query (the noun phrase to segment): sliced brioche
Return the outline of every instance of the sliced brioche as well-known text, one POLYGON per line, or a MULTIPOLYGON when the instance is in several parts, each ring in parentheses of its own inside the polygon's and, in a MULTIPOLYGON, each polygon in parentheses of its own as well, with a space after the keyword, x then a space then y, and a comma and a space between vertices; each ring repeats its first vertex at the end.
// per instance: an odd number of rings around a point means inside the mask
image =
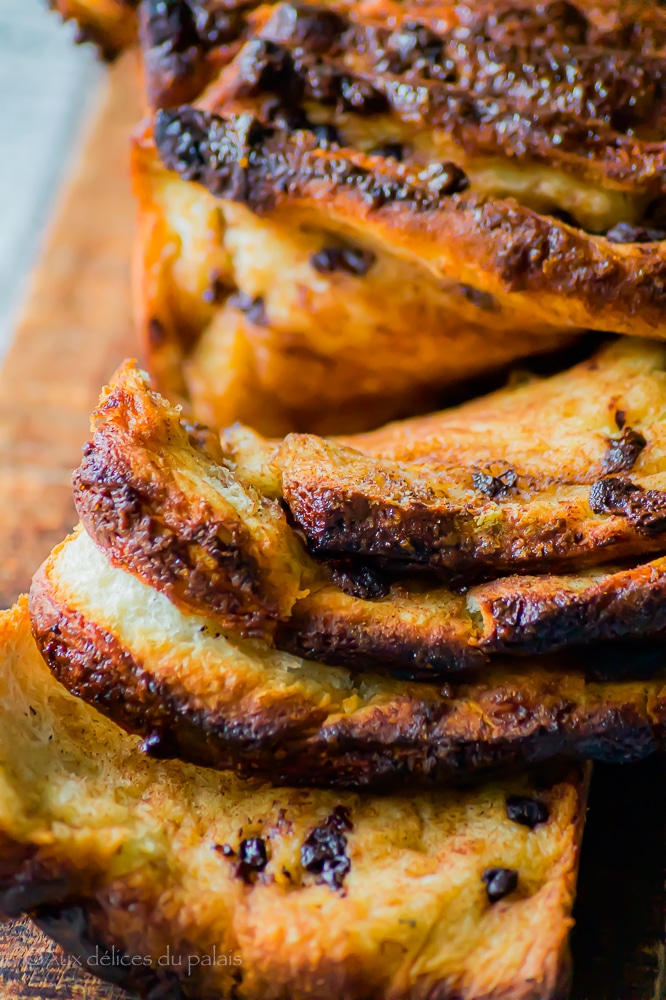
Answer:
MULTIPOLYGON (((205 616, 184 614, 162 594, 109 563, 81 530, 55 550, 32 582, 30 609, 37 642, 56 676, 66 687, 142 738, 147 752, 247 774, 260 774, 277 783, 346 787, 469 780, 474 772, 562 755, 618 760, 638 759, 659 747, 666 714, 666 671, 651 658, 651 680, 595 681, 571 661, 513 660, 487 666, 478 676, 453 684, 410 683, 318 664, 277 651, 262 640, 244 640, 205 616)), ((624 670, 636 668, 635 654, 624 650, 624 670)), ((583 665, 603 667, 612 650, 601 660, 583 665)))
POLYGON ((150 760, 135 740, 63 689, 51 676, 30 637, 25 601, 0 617, 0 912, 11 917, 26 911, 95 973, 113 977, 141 995, 197 1000, 234 994, 244 1000, 422 1000, 430 998, 549 1000, 566 995, 567 943, 585 801, 585 780, 579 771, 503 779, 469 792, 432 791, 379 798, 334 792, 282 790, 174 762, 150 760))
POLYGON ((355 451, 315 437, 290 436, 278 449, 238 425, 225 435, 223 451, 214 434, 183 422, 181 413, 151 389, 145 375, 128 362, 115 374, 92 419, 93 437, 74 476, 74 499, 84 527, 111 563, 167 595, 183 612, 200 614, 243 635, 264 635, 279 648, 328 663, 416 674, 446 672, 481 664, 489 655, 543 653, 617 638, 660 638, 666 626, 664 559, 636 560, 644 551, 663 547, 663 493, 656 487, 663 475, 661 346, 636 343, 608 348, 591 361, 563 375, 431 417, 408 421, 353 440, 355 451), (541 571, 576 562, 600 562, 631 552, 635 563, 555 575, 512 575, 469 587, 470 573, 541 571), (368 562, 313 560, 278 503, 283 493, 313 548, 329 549, 332 556, 360 553, 368 562), (447 586, 433 579, 394 579, 386 570, 400 566, 458 571, 460 578, 447 586), (591 495, 619 482, 633 506, 612 512, 594 510, 591 495), (624 478, 602 476, 608 456, 625 464, 624 478), (554 428, 554 412, 567 413, 554 428), (534 419, 542 437, 531 434, 534 419), (369 475, 354 475, 362 464, 369 475))

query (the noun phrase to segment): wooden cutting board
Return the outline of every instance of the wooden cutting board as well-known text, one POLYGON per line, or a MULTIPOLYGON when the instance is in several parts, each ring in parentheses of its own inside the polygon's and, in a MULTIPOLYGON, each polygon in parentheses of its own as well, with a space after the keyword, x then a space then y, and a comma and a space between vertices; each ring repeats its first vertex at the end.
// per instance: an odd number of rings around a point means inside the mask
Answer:
POLYGON ((69 483, 71 471, 79 462, 80 447, 86 437, 90 412, 102 385, 123 358, 137 352, 132 332, 129 281, 134 215, 128 175, 128 134, 140 116, 136 62, 132 55, 114 67, 102 87, 97 112, 49 230, 46 246, 28 292, 25 309, 0 377, 0 600, 5 607, 28 585, 32 572, 75 520, 69 483))
MULTIPOLYGON (((87 436, 89 416, 101 387, 124 357, 137 355, 132 329, 129 287, 134 215, 128 175, 128 135, 140 115, 136 62, 132 55, 115 66, 102 86, 97 111, 53 220, 42 257, 34 275, 14 341, 0 375, 0 607, 8 606, 28 587, 32 573, 52 548, 71 529, 76 519, 70 489, 71 470, 79 463, 80 449, 87 436)), ((0 1000, 15 1000, 119 1000, 129 995, 86 975, 29 923, 0 924, 0 1000)))
MULTIPOLYGON (((101 387, 122 359, 138 352, 132 332, 129 280, 134 214, 128 179, 128 133, 140 115, 136 68, 131 57, 112 69, 100 98, 98 111, 60 204, 11 350, 0 376, 0 605, 7 606, 28 586, 33 571, 75 521, 69 482, 88 431, 88 419, 101 387)), ((571 1000, 664 1000, 664 929, 666 853, 666 762, 657 758, 635 767, 596 768, 585 840, 573 943, 575 973, 571 1000)), ((91 977, 27 922, 0 925, 0 1000, 127 1000, 128 994, 91 977)))

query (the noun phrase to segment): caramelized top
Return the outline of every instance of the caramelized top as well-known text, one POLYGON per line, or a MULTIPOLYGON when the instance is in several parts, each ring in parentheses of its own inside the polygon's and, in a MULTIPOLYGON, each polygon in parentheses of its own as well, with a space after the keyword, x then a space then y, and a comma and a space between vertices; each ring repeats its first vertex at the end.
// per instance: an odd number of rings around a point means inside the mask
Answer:
POLYGON ((508 3, 416 9, 406 5, 387 22, 381 10, 364 5, 353 14, 332 7, 291 2, 278 5, 211 93, 219 103, 274 96, 262 113, 305 127, 304 108, 321 118, 322 107, 332 113, 332 121, 344 127, 348 114, 368 117, 388 115, 409 126, 409 133, 436 129, 435 146, 448 139, 466 155, 503 156, 518 160, 537 159, 615 187, 659 193, 663 188, 665 123, 666 15, 652 5, 638 4, 621 12, 565 2, 542 4, 508 3))

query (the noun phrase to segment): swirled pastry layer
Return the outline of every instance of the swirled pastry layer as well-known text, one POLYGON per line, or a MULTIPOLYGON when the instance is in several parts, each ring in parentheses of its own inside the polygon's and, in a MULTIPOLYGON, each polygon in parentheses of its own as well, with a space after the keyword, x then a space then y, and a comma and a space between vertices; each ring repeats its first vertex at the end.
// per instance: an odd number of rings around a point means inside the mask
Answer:
MULTIPOLYGON (((666 676, 662 655, 642 664, 637 651, 626 653, 626 673, 644 672, 644 679, 607 680, 592 676, 571 657, 559 662, 535 658, 492 663, 475 676, 430 683, 394 680, 377 673, 359 673, 294 657, 259 639, 246 639, 221 627, 213 618, 181 612, 164 594, 110 564, 81 529, 55 551, 34 578, 30 600, 31 622, 39 647, 56 677, 69 689, 128 730, 142 736, 147 752, 285 784, 357 788, 428 782, 468 782, 477 773, 563 756, 620 761, 636 760, 660 747, 666 712, 666 676)), ((603 670, 604 661, 591 654, 594 665, 603 670)))
POLYGON ((526 354, 547 350, 582 328, 663 337, 666 271, 663 248, 664 104, 664 15, 652 5, 588 7, 560 4, 447 5, 391 8, 389 17, 375 5, 282 4, 256 14, 247 43, 200 99, 199 111, 185 106, 162 114, 153 133, 163 167, 158 166, 148 132, 136 142, 134 172, 143 217, 139 301, 153 368, 166 394, 187 399, 202 418, 221 427, 237 417, 273 435, 290 428, 343 432, 433 406, 439 392, 526 354))
MULTIPOLYGON (((85 529, 110 561, 163 593, 183 611, 215 618, 220 628, 265 638, 279 648, 328 663, 421 676, 482 665, 486 657, 509 653, 531 655, 617 640, 660 640, 664 630, 664 517, 661 499, 663 348, 653 343, 617 342, 569 373, 504 391, 448 412, 399 424, 339 443, 310 436, 290 436, 282 443, 269 443, 237 425, 226 432, 223 449, 214 435, 182 422, 181 413, 151 389, 144 375, 130 364, 120 369, 93 416, 93 435, 74 478, 74 498, 85 529), (289 520, 293 518, 313 550, 321 549, 326 558, 313 558, 289 520)), ((591 660, 607 660, 611 652, 598 647, 591 660)))

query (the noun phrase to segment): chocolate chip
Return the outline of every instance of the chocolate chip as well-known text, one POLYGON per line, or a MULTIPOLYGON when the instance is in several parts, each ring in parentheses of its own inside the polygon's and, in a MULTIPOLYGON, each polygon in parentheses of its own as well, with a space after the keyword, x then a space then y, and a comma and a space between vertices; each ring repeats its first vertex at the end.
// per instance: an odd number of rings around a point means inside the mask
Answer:
POLYGON ((647 444, 646 440, 643 434, 628 426, 624 426, 620 437, 616 439, 609 439, 608 449, 602 460, 602 467, 606 473, 611 474, 632 469, 638 457, 647 444))
POLYGON ((268 859, 265 842, 259 837, 254 837, 241 841, 239 848, 240 863, 238 865, 236 871, 237 876, 247 883, 251 883, 253 874, 263 871, 268 863, 268 859))
POLYGON ((433 162, 419 172, 418 176, 421 181, 425 183, 431 192, 438 195, 451 195, 465 191, 469 186, 469 179, 462 169, 454 164, 433 162))
POLYGON ((240 845, 240 856, 243 863, 257 870, 263 870, 267 863, 267 855, 265 843, 262 838, 254 837, 242 841, 240 845))
POLYGON ((159 110, 155 118, 154 139, 162 162, 168 169, 174 170, 183 180, 200 181, 207 163, 207 147, 210 118, 207 114, 191 107, 185 106, 174 110, 159 110))
POLYGON ((310 262, 313 268, 320 273, 344 272, 354 276, 364 276, 372 266, 376 258, 373 252, 353 247, 327 247, 311 255, 310 262))
POLYGON ((495 311, 497 307, 496 301, 491 293, 477 289, 472 286, 465 284, 460 284, 458 288, 461 294, 474 305, 484 311, 489 312, 495 311))
POLYGON ((485 869, 482 876, 482 881, 486 887, 488 898, 491 903, 495 903, 511 893, 517 888, 518 880, 518 872, 511 869, 498 867, 485 869))
POLYGON ((348 810, 344 807, 338 805, 324 822, 313 829, 302 846, 300 852, 301 864, 304 869, 319 876, 318 882, 327 884, 331 889, 340 889, 352 864, 346 854, 347 839, 343 831, 353 829, 348 810))
POLYGON ((139 745, 139 751, 154 759, 163 760, 174 759, 177 755, 177 750, 169 736, 163 733, 154 732, 150 734, 141 741, 139 745))
POLYGON ((378 114, 386 110, 388 105, 386 97, 373 88, 370 84, 363 81, 350 78, 343 78, 340 82, 340 93, 345 109, 366 115, 378 114))
POLYGON ((404 148, 402 144, 396 142, 394 143, 387 143, 372 150, 372 155, 381 156, 387 158, 392 158, 400 162, 402 162, 404 154, 404 148))
POLYGON ((514 822, 532 829, 539 824, 547 822, 549 815, 549 811, 546 805, 537 799, 513 794, 506 799, 506 809, 508 818, 514 822))
POLYGON ((349 561, 341 560, 329 561, 333 581, 344 593, 365 600, 370 600, 387 596, 390 592, 390 583, 382 574, 375 569, 368 566, 356 566, 349 561))
POLYGON ((209 5, 206 1, 188 0, 194 16, 196 29, 200 40, 204 48, 212 48, 229 42, 239 37, 243 29, 244 24, 243 11, 225 10, 223 6, 209 5))
POLYGON ((329 51, 338 42, 346 27, 346 21, 333 11, 298 3, 288 4, 284 3, 279 5, 268 23, 266 30, 270 35, 271 39, 279 43, 287 43, 294 48, 303 48, 320 55, 329 51))
POLYGON ((508 469, 496 476, 487 473, 479 472, 475 472, 472 476, 472 483, 475 488, 490 498, 495 499, 503 497, 516 485, 517 479, 517 475, 512 469, 508 469))
POLYGON ((214 271, 210 278, 210 287, 204 291, 202 296, 205 302, 218 304, 222 303, 229 293, 229 287, 214 271))
POLYGON ((589 505, 594 513, 624 513, 627 504, 633 496, 641 492, 641 487, 637 486, 630 481, 614 477, 610 477, 599 480, 592 485, 589 495, 589 505))
POLYGON ((662 230, 641 227, 625 222, 620 222, 606 233, 606 238, 611 242, 620 244, 637 243, 645 243, 661 241, 666 238, 666 233, 662 230))
POLYGON ((429 79, 436 79, 442 82, 455 82, 457 76, 455 63, 445 53, 443 40, 426 26, 416 23, 406 23, 387 37, 387 50, 398 55, 398 63, 393 62, 393 72, 399 75, 412 71, 429 79))
POLYGON ((151 318, 148 322, 148 339, 151 347, 155 348, 161 346, 166 340, 166 332, 161 321, 155 318, 151 318))
POLYGON ((268 116, 271 123, 276 128, 289 132, 306 130, 312 127, 305 112, 301 107, 295 106, 286 106, 279 104, 272 108, 268 116))
POLYGON ((199 40, 195 20, 190 5, 179 0, 147 0, 145 7, 147 15, 147 39, 150 47, 161 47, 165 52, 172 53, 182 52, 191 47, 196 48, 199 40))
POLYGON ((657 490, 648 490, 627 480, 617 477, 609 477, 598 481, 591 486, 588 503, 595 513, 617 514, 626 517, 637 531, 643 534, 657 534, 666 530, 666 492, 657 490))
POLYGON ((286 103, 290 104, 302 97, 302 83, 295 74, 294 63, 290 52, 283 47, 267 39, 253 38, 244 46, 239 57, 239 77, 242 81, 243 89, 246 93, 273 93, 280 96, 286 103))
POLYGON ((245 315, 249 322, 262 327, 269 326, 269 322, 266 311, 263 297, 260 296, 253 298, 242 292, 238 292, 230 296, 228 301, 230 306, 240 309, 245 315))
POLYGON ((219 853, 228 858, 235 857, 235 852, 232 847, 228 844, 214 844, 214 850, 219 853))
POLYGON ((626 411, 622 410, 617 410, 615 413, 615 423, 619 430, 623 429, 626 423, 626 411))
POLYGON ((313 127, 312 132, 318 141, 319 145, 324 148, 334 145, 339 147, 343 145, 342 139, 336 127, 330 124, 321 124, 313 127))

